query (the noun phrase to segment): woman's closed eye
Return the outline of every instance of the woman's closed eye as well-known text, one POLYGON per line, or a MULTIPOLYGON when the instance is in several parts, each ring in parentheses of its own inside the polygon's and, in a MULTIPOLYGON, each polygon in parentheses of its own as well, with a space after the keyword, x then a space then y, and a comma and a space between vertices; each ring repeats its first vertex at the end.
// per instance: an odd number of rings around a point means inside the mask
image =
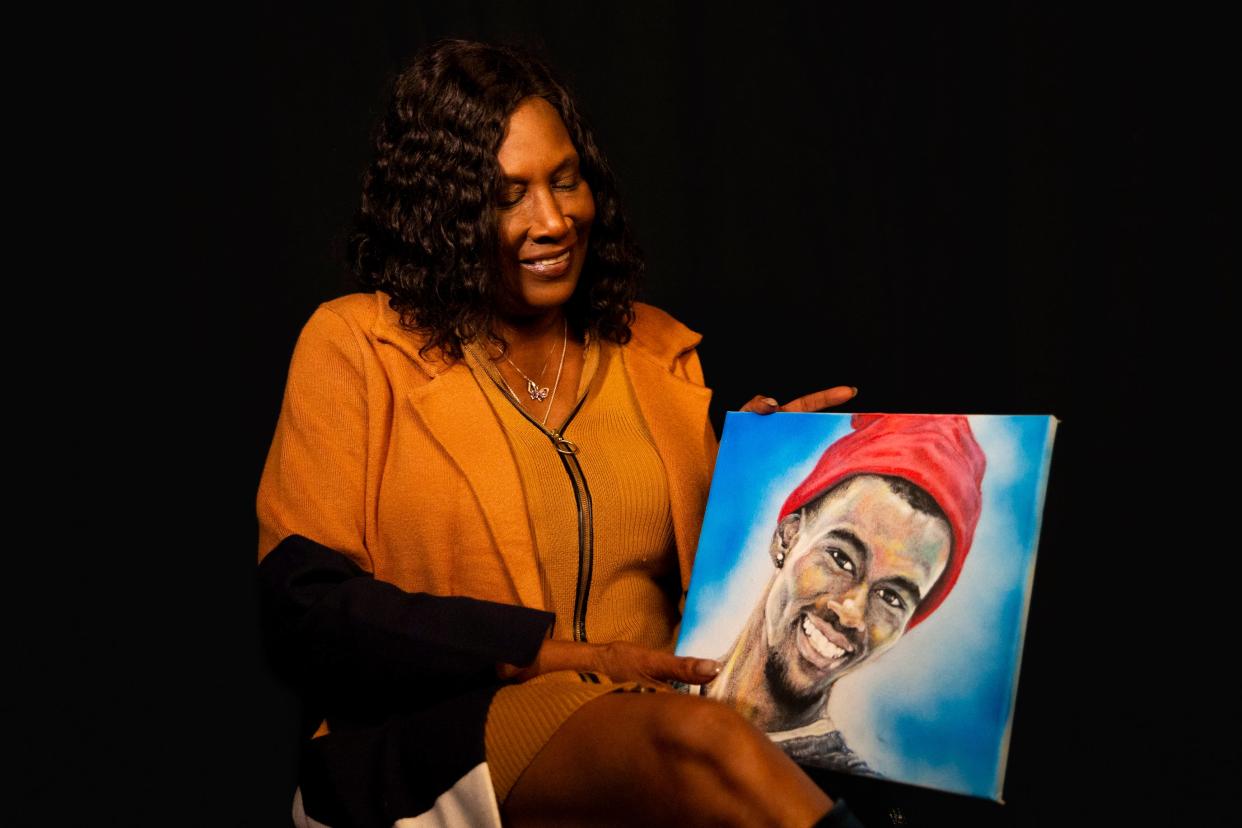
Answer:
POLYGON ((515 206, 520 203, 526 192, 520 189, 510 189, 501 192, 497 198, 497 204, 502 208, 509 208, 515 206))

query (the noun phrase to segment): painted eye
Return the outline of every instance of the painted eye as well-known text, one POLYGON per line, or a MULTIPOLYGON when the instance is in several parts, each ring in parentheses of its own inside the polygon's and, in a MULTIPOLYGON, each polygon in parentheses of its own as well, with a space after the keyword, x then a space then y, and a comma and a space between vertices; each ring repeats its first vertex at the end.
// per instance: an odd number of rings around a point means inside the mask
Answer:
POLYGON ((843 570, 852 574, 856 571, 856 567, 853 561, 843 550, 833 547, 829 547, 826 551, 836 564, 843 570))
POLYGON ((883 601, 890 606, 901 611, 907 606, 901 596, 894 590, 887 588, 880 588, 876 590, 876 595, 883 601))

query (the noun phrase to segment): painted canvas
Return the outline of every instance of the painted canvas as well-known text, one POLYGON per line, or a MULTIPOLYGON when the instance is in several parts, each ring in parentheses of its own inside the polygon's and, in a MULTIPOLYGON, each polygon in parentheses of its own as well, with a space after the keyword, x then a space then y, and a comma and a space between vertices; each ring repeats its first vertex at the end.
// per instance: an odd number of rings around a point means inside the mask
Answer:
POLYGON ((1000 801, 1046 485, 1057 420, 1043 415, 778 414, 764 416, 730 411, 726 418, 676 652, 725 662, 719 677, 696 691, 719 699, 741 711, 800 763, 1000 801))

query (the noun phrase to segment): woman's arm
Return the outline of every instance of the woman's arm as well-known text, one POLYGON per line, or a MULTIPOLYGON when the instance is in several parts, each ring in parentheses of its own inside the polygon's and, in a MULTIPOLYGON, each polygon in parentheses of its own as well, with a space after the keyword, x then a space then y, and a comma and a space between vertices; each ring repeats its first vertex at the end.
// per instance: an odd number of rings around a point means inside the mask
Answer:
POLYGON ((265 638, 273 662, 280 674, 328 709, 356 717, 425 705, 472 688, 507 680, 525 680, 543 673, 564 670, 601 673, 616 680, 705 682, 717 676, 721 665, 710 659, 680 657, 623 642, 604 644, 548 640, 545 636, 555 617, 544 611, 475 599, 410 593, 372 577, 340 553, 301 536, 291 536, 265 557, 259 567, 260 602, 265 638))
POLYGON ((554 619, 550 613, 483 601, 406 592, 375 577, 366 537, 367 474, 371 393, 386 393, 384 377, 371 377, 369 390, 362 333, 334 309, 321 305, 303 328, 292 356, 281 411, 258 490, 259 580, 265 638, 273 664, 305 697, 321 701, 325 710, 396 710, 471 686, 497 682, 496 663, 530 664, 554 619))

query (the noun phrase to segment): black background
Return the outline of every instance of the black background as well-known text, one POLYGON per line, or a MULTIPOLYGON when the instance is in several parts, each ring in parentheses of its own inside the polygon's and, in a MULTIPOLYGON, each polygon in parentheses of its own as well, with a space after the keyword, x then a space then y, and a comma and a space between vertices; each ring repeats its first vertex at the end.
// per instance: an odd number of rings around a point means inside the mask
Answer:
POLYGON ((252 505, 297 332, 319 302, 349 292, 342 247, 388 77, 437 36, 503 39, 539 50, 575 89, 617 174, 650 269, 644 296, 699 331, 715 422, 758 392, 784 399, 834 383, 861 388, 848 410, 1056 414, 1060 419, 1019 688, 1003 807, 898 791, 859 793, 906 802, 908 824, 1089 824, 1093 818, 1206 825, 1226 821, 1225 790, 1236 774, 1236 693, 1228 676, 1237 591, 1237 498, 1232 489, 1232 323, 1237 230, 1231 44, 1220 20, 1126 9, 1091 12, 1026 3, 918 7, 769 3, 728 11, 711 4, 462 3, 451 9, 392 2, 314 9, 269 3, 142 20, 160 31, 150 61, 123 54, 137 104, 98 123, 117 131, 149 175, 125 194, 141 205, 141 227, 121 216, 118 245, 163 233, 149 255, 132 256, 135 292, 109 321, 137 372, 91 385, 103 407, 132 392, 141 405, 116 405, 118 430, 91 438, 108 473, 91 485, 101 507, 85 544, 69 581, 91 600, 56 603, 56 633, 71 638, 70 650, 41 649, 31 661, 32 687, 60 703, 55 739, 40 731, 18 744, 38 772, 17 777, 34 808, 63 814, 67 789, 123 824, 285 825, 296 772, 297 700, 268 672, 258 640, 252 584, 256 531, 252 505), (45 694, 41 678, 70 672, 45 694))

